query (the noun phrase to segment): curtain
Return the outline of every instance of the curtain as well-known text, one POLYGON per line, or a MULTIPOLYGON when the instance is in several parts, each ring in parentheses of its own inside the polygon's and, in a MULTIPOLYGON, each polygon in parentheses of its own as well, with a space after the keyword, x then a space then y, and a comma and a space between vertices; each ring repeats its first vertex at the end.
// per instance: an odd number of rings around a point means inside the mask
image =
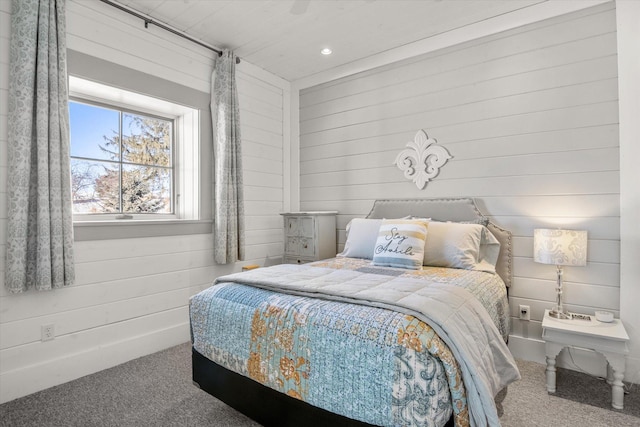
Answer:
POLYGON ((8 167, 7 200, 8 210, 5 285, 10 292, 17 293, 32 288, 44 290, 70 285, 74 279, 72 210, 70 176, 68 99, 66 56, 65 0, 14 0, 12 4, 10 52, 8 127, 8 167))
POLYGON ((239 111, 235 73, 236 55, 226 49, 216 61, 212 77, 211 106, 213 128, 214 160, 214 219, 213 223, 214 243, 214 260, 220 264, 226 264, 244 259, 245 242, 243 185, 241 143, 239 111))

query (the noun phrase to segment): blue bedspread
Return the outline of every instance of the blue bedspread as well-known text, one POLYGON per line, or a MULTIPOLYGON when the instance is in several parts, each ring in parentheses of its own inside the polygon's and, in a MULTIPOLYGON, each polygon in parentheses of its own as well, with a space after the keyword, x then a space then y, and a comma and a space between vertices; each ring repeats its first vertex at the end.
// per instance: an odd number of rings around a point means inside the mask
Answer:
MULTIPOLYGON (((205 290, 192 298, 190 307, 194 349, 216 363, 293 397, 344 416, 381 426, 442 426, 453 416, 456 425, 465 426, 470 424, 465 388, 458 363, 447 346, 428 324, 412 316, 383 308, 285 294, 238 284, 222 283, 205 290)), ((455 271, 453 281, 479 295, 493 312, 503 304, 500 288, 505 286, 492 280, 468 280, 469 276, 488 277, 486 273, 471 272, 467 274, 455 271)), ((349 261, 335 260, 332 268, 368 268, 360 265, 347 265, 349 261)), ((449 274, 448 272, 432 270, 429 280, 449 274)), ((395 274, 391 269, 380 269, 377 274, 395 274)), ((329 267, 326 263, 316 263, 320 267, 329 267)))

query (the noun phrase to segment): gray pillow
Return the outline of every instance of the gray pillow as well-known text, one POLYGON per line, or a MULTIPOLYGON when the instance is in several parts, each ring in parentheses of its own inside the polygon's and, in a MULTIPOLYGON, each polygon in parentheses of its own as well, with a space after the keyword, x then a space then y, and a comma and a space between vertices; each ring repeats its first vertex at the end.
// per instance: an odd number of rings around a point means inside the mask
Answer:
POLYGON ((484 225, 454 222, 444 222, 430 221, 428 225, 427 239, 425 244, 424 265, 432 266, 456 268, 494 272, 499 252, 500 246, 498 241, 484 225))

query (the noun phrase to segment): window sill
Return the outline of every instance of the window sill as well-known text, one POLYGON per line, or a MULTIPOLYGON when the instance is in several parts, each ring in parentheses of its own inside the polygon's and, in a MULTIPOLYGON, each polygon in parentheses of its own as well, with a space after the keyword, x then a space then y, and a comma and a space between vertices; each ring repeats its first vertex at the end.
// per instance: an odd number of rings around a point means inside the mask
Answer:
POLYGON ((212 220, 182 220, 178 219, 164 220, 138 220, 131 219, 127 220, 78 221, 74 222, 74 241, 81 241, 104 240, 116 239, 137 238, 182 235, 207 234, 212 232, 212 220))

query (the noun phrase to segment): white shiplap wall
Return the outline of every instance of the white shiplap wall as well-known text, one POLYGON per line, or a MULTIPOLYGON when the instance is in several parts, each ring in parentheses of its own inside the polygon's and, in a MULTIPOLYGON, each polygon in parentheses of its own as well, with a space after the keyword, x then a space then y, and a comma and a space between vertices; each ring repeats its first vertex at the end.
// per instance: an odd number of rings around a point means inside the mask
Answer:
POLYGON ((338 250, 345 244, 345 226, 351 218, 367 215, 375 198, 451 197, 471 196, 479 199, 480 208, 498 224, 514 232, 514 282, 510 292, 512 316, 516 316, 519 303, 530 305, 532 322, 522 323, 514 317, 511 346, 540 340, 542 312, 553 304, 555 289, 555 269, 532 261, 532 233, 536 227, 565 227, 589 230, 588 267, 565 269, 565 300, 570 310, 591 313, 596 309, 608 309, 619 315, 620 252, 619 165, 615 4, 610 3, 521 27, 305 89, 300 92, 300 209, 338 209, 338 250), (421 128, 450 151, 453 157, 441 170, 439 176, 421 192, 393 164, 394 158, 421 128))
MULTIPOLYGON (((6 237, 7 112, 10 2, 2 1, 0 7, 0 256, 0 403, 184 342, 189 339, 187 298, 210 285, 215 276, 239 270, 243 263, 229 266, 218 266, 213 263, 212 234, 75 242, 77 280, 73 286, 49 292, 31 292, 9 296, 4 288, 4 256, 6 237), (40 342, 40 327, 45 324, 55 324, 56 339, 48 342, 40 342)), ((242 122, 244 179, 245 183, 247 263, 265 264, 279 261, 283 250, 281 212, 285 203, 283 185, 283 144, 288 135, 289 83, 243 61, 237 69, 242 122)), ((100 3, 72 0, 68 2, 68 48, 204 92, 209 92, 213 53, 151 26, 147 31, 141 21, 100 3)))

